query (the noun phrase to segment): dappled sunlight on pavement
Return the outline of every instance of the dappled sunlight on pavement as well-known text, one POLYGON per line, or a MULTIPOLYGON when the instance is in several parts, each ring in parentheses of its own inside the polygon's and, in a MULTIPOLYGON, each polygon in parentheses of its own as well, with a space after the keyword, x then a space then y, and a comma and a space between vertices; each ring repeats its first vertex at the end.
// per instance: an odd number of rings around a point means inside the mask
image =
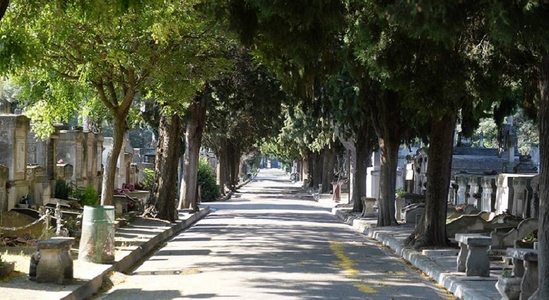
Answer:
POLYGON ((125 283, 118 285, 104 299, 181 299, 185 298, 284 299, 446 299, 444 292, 409 267, 379 244, 352 230, 333 216, 330 209, 304 197, 311 197, 301 187, 289 181, 289 176, 279 170, 262 170, 255 179, 237 191, 238 197, 222 202, 209 203, 212 213, 189 229, 176 236, 128 276, 125 283))

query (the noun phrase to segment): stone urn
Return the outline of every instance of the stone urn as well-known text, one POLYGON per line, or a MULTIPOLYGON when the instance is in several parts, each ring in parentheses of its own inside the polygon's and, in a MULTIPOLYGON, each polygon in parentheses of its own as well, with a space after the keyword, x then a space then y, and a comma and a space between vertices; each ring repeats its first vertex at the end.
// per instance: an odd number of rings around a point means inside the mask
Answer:
POLYGON ((499 275, 498 280, 496 284, 496 288, 502 297, 502 300, 519 300, 520 298, 521 286, 522 278, 513 276, 511 277, 507 276, 499 275))

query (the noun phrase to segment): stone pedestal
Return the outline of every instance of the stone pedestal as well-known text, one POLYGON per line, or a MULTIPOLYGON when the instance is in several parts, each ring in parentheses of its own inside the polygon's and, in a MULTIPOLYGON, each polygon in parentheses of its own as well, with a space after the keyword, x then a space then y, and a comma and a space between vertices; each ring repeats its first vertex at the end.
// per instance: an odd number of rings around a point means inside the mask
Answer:
POLYGON ((458 233, 455 237, 455 241, 459 242, 460 250, 457 260, 457 268, 458 272, 466 272, 466 276, 473 276, 490 277, 490 262, 487 253, 488 249, 492 242, 491 237, 477 234, 462 234, 458 233))
POLYGON ((41 283, 47 283, 68 284, 72 282, 73 278, 73 262, 70 253, 70 248, 74 241, 74 238, 52 238, 52 239, 40 241, 37 245, 37 248, 40 252, 41 257, 36 269, 36 282, 41 283))
POLYGON ((522 277, 520 299, 525 300, 529 298, 538 288, 538 250, 521 248, 507 248, 507 255, 513 259, 513 274, 518 277, 522 277))
POLYGON ((500 275, 496 284, 496 288, 502 297, 501 300, 520 300, 520 289, 522 278, 518 277, 505 277, 500 275))
POLYGON ((376 198, 363 197, 362 199, 363 205, 363 211, 361 217, 371 217, 375 216, 375 212, 374 207, 377 200, 376 199, 376 198))
POLYGON ((404 217, 403 218, 403 213, 402 211, 406 205, 406 199, 400 198, 396 198, 395 201, 395 216, 397 221, 403 221, 404 217))
POLYGON ((128 212, 128 208, 127 203, 128 199, 127 199, 126 195, 113 195, 113 199, 115 208, 115 212, 116 216, 119 216, 123 214, 128 212))

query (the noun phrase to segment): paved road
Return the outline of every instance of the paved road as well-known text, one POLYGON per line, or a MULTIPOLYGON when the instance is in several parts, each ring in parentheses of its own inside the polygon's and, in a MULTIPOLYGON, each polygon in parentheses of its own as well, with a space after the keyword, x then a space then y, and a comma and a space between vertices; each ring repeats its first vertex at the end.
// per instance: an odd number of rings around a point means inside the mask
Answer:
POLYGON ((99 299, 315 299, 453 299, 437 286, 405 264, 402 260, 383 247, 335 219, 328 208, 315 202, 295 185, 279 170, 263 169, 254 181, 242 188, 230 201, 209 203, 214 212, 188 230, 181 233, 170 241, 130 274, 113 276, 118 283, 99 299))

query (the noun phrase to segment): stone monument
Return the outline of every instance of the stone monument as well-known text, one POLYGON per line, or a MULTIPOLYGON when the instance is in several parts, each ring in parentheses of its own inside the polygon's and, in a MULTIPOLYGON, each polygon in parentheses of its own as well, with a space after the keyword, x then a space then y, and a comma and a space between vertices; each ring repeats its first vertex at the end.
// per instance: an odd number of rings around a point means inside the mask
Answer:
POLYGON ((0 115, 0 165, 6 166, 9 170, 9 187, 6 185, 7 195, 7 202, 0 203, 0 207, 4 210, 8 210, 16 206, 20 199, 28 194, 28 184, 26 180, 27 150, 27 136, 30 125, 30 121, 26 116, 20 115, 0 115))

